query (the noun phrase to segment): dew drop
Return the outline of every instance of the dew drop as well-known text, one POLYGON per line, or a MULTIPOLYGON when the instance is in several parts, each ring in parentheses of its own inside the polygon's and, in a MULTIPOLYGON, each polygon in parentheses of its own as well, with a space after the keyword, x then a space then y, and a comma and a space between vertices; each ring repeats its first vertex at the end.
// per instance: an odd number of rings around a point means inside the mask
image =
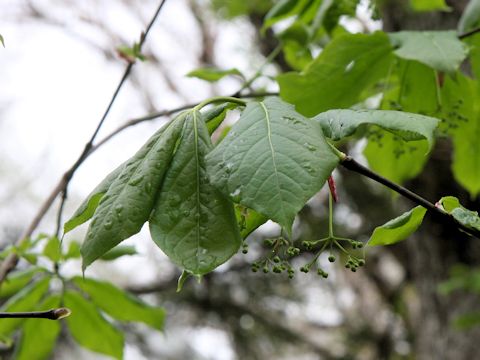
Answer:
POLYGON ((134 177, 134 178, 130 180, 128 184, 132 186, 137 186, 143 179, 143 175, 139 175, 141 176, 134 177))
POLYGON ((316 148, 315 146, 311 144, 306 142, 305 144, 304 142, 304 145, 308 150, 313 152, 314 150, 315 152, 316 148))
POLYGON ((113 222, 111 220, 107 220, 104 224, 104 228, 107 230, 111 230, 113 226, 113 222))

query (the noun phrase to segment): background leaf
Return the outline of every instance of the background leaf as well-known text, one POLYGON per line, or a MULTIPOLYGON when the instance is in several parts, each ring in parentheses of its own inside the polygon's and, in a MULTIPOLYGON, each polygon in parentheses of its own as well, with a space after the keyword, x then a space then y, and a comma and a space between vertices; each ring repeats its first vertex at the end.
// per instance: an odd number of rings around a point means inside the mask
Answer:
MULTIPOLYGON (((32 311, 36 310, 42 298, 48 289, 50 279, 46 277, 26 287, 11 298, 1 307, 1 311, 8 312, 13 312, 32 311)), ((21 325, 24 319, 2 319, 0 322, 0 336, 9 336, 17 327, 21 325)))
POLYGON ((125 239, 139 232, 142 226, 149 216, 151 212, 165 173, 173 156, 174 149, 184 123, 185 116, 181 114, 159 131, 126 163, 121 172, 111 185, 103 197, 94 215, 81 250, 83 260, 82 267, 84 269, 95 260, 104 254, 125 239))
POLYGON ((82 346, 93 351, 108 355, 118 359, 122 359, 124 342, 123 334, 112 325, 105 319, 101 315, 93 304, 82 297, 79 293, 71 291, 66 291, 64 298, 64 304, 73 312, 70 316, 66 318, 67 325, 70 332, 74 339, 82 346))
POLYGON ((463 12, 458 24, 458 31, 462 33, 474 29, 480 25, 480 0, 470 0, 463 12))
POLYGON ((128 255, 134 255, 138 254, 134 246, 124 245, 125 246, 119 245, 110 250, 100 257, 101 260, 111 261, 123 256, 128 255))
POLYGON ((60 259, 62 254, 61 253, 61 246, 60 241, 56 236, 52 236, 47 242, 43 250, 43 255, 44 255, 49 258, 52 262, 58 262, 60 259))
POLYGON ((87 278, 76 277, 71 280, 82 290, 87 293, 94 303, 98 307, 114 318, 123 321, 129 321, 142 322, 158 330, 163 330, 165 315, 165 310, 161 308, 150 306, 135 297, 116 287, 110 283, 99 281, 87 278))
POLYGON ((224 139, 207 157, 207 163, 211 180, 217 188, 237 202, 281 224, 289 232, 295 216, 309 198, 318 192, 339 161, 337 157, 326 142, 319 124, 308 119, 295 112, 292 106, 283 102, 277 98, 269 98, 263 102, 250 102, 238 121, 224 139))
POLYGON ((375 229, 368 243, 369 246, 386 245, 394 244, 405 239, 413 233, 420 225, 427 210, 421 206, 418 206, 396 218, 389 221, 383 225, 375 229))
POLYGON ((29 284, 32 279, 34 275, 42 271, 41 269, 34 267, 30 267, 30 268, 23 270, 12 272, 0 286, 0 298, 7 298, 11 296, 19 291, 29 284))
POLYGON ((389 38, 396 49, 394 52, 398 57, 409 60, 416 60, 434 69, 445 72, 455 72, 468 54, 468 47, 459 40, 455 31, 403 31, 389 34, 389 38))
MULTIPOLYGON (((17 360, 37 360, 48 359, 55 345, 61 329, 61 321, 51 321, 43 319, 29 319, 25 321, 22 330, 22 334, 14 358, 17 360)), ((58 295, 54 295, 47 298, 37 309, 42 311, 60 307, 60 298, 58 295)))
POLYGON ((370 35, 358 34, 344 34, 331 41, 314 61, 301 73, 292 72, 283 74, 277 77, 280 88, 280 95, 286 101, 295 105, 297 111, 307 116, 312 116, 332 108, 346 108, 351 106, 363 99, 362 92, 387 74, 391 59, 391 47, 387 37, 384 33, 378 32, 370 35))
POLYGON ((226 76, 231 75, 236 75, 242 77, 244 77, 239 70, 234 68, 225 70, 214 68, 200 68, 192 71, 187 74, 188 77, 193 77, 201 79, 210 82, 215 82, 221 79, 226 76))
POLYGON ((410 4, 413 9, 413 10, 421 12, 428 11, 434 11, 436 10, 447 11, 450 9, 445 2, 445 0, 410 0, 410 4))
POLYGON ((325 135, 334 140, 339 140, 354 133, 358 127, 364 124, 374 124, 392 132, 407 141, 416 140, 427 139, 430 145, 433 143, 433 133, 438 124, 439 120, 434 118, 416 114, 397 111, 379 110, 349 110, 331 110, 317 115, 312 119, 319 122, 325 135))
POLYGON ((193 274, 200 275, 210 272, 219 265, 223 263, 236 253, 240 245, 240 237, 232 203, 210 184, 206 173, 204 156, 213 148, 205 123, 198 111, 191 111, 187 117, 179 144, 171 165, 168 170, 149 222, 152 238, 171 260, 193 274))

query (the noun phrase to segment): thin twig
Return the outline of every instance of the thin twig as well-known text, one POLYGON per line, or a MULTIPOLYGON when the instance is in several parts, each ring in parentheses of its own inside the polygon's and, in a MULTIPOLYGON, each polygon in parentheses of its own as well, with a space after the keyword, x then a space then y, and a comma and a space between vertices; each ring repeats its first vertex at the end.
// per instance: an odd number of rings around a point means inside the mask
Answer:
POLYGON ((58 320, 66 317, 70 315, 71 311, 67 308, 56 308, 58 309, 53 309, 46 311, 22 312, 0 312, 0 318, 37 318, 53 320, 58 320))
POLYGON ((469 37, 474 35, 480 32, 480 27, 478 27, 464 33, 457 35, 458 39, 462 40, 469 37))
MULTIPOLYGON (((47 199, 41 206, 40 210, 26 230, 16 243, 19 244, 26 238, 30 237, 58 195, 62 194, 59 210, 57 214, 57 222, 56 235, 59 236, 62 220, 62 215, 64 204, 66 200, 68 187, 70 181, 76 171, 90 153, 94 141, 113 105, 120 91, 134 66, 135 62, 129 62, 117 87, 106 109, 90 139, 86 144, 81 154, 69 170, 64 174, 59 182, 47 199)), ((15 267, 18 262, 18 256, 12 252, 0 265, 0 285, 10 271, 15 267)), ((140 51, 144 43, 148 34, 167 0, 161 0, 159 5, 151 20, 144 31, 141 35, 138 45, 140 51)))
POLYGON ((355 161, 351 156, 345 156, 341 161, 341 165, 350 170, 358 173, 376 181, 389 188, 417 204, 422 206, 432 213, 436 218, 440 219, 444 222, 464 231, 480 239, 480 231, 470 228, 459 222, 452 216, 443 210, 419 195, 411 191, 404 187, 392 182, 355 161))

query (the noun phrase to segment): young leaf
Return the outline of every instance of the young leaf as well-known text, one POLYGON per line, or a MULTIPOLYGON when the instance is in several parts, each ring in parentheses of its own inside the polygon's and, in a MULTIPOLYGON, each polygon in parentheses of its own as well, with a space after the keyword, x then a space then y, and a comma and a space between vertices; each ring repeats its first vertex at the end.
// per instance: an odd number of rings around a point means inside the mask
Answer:
POLYGON ((67 252, 64 255, 64 259, 72 259, 81 257, 80 249, 80 245, 79 243, 75 241, 71 241, 69 244, 67 252))
POLYGON ((407 141, 426 139, 431 147, 433 140, 433 133, 438 124, 439 120, 426 116, 398 111, 378 110, 331 110, 320 114, 312 119, 319 122, 325 135, 334 140, 339 140, 354 133, 358 127, 364 124, 374 124, 399 136, 403 139, 407 141))
POLYGON ((368 243, 369 246, 390 245, 402 241, 412 234, 420 225, 427 210, 421 206, 418 206, 396 218, 389 221, 383 225, 375 229, 368 243))
POLYGON ((74 339, 82 346, 96 352, 111 356, 117 359, 122 359, 124 342, 123 334, 107 321, 98 311, 95 305, 83 298, 79 293, 71 291, 66 291, 64 298, 64 304, 73 312, 70 316, 66 318, 67 325, 70 332, 74 339))
MULTIPOLYGON (((61 329, 61 323, 58 321, 50 321, 42 319, 29 319, 25 321, 22 330, 22 334, 14 358, 17 360, 48 359, 55 345, 56 341, 61 329)), ((56 295, 48 297, 36 310, 42 311, 60 307, 60 298, 57 294, 56 295)))
POLYGON ((91 192, 79 207, 74 214, 64 225, 64 234, 65 234, 92 218, 99 203, 102 198, 108 190, 113 182, 115 181, 124 169, 124 163, 114 170, 91 192))
POLYGON ((280 224, 289 232, 296 214, 305 204, 308 199, 318 192, 339 161, 337 157, 326 141, 318 123, 306 118, 295 112, 292 106, 276 98, 269 98, 265 101, 249 103, 238 121, 224 139, 207 157, 207 165, 212 184, 234 201, 254 210, 280 224))
MULTIPOLYGON (((31 311, 36 310, 39 303, 48 289, 50 278, 46 277, 26 287, 11 298, 1 307, 1 311, 6 312, 12 312, 31 311)), ((11 334, 25 319, 21 319, 14 318, 10 319, 2 319, 0 322, 0 335, 7 336, 11 334)))
POLYGON ((480 217, 478 216, 478 212, 469 210, 462 206, 457 198, 452 196, 442 197, 439 202, 447 213, 451 214, 458 222, 474 230, 480 230, 480 217))
POLYGON ((134 246, 130 246, 126 245, 124 246, 120 245, 110 250, 100 257, 101 260, 111 261, 123 256, 128 255, 134 255, 138 254, 134 246))
POLYGON ((98 205, 81 249, 83 261, 82 268, 84 269, 95 260, 100 257, 123 240, 139 232, 142 226, 148 218, 151 212, 165 173, 173 156, 175 146, 184 123, 185 115, 181 114, 158 132, 126 163, 118 177, 114 180, 98 205))
POLYGON ((398 57, 409 60, 416 60, 434 69, 444 72, 451 73, 456 71, 468 54, 468 47, 459 40, 455 31, 403 31, 389 34, 389 38, 396 49, 394 52, 398 57))
POLYGON ((10 274, 6 279, 0 286, 0 298, 7 298, 11 296, 19 291, 29 284, 32 279, 34 275, 42 271, 41 269, 34 267, 30 267, 25 270, 16 271, 10 274))
POLYGON ((226 76, 231 75, 243 76, 239 70, 234 68, 226 70, 219 69, 215 68, 199 68, 188 73, 186 76, 190 77, 194 77, 210 82, 215 82, 221 79, 226 76))
POLYGON ((43 250, 43 255, 44 255, 49 258, 52 262, 57 262, 60 260, 61 256, 61 246, 60 241, 56 236, 52 236, 48 241, 45 246, 43 250))
POLYGON ((236 253, 240 245, 240 237, 234 213, 233 204, 210 184, 206 173, 204 156, 211 150, 212 146, 205 123, 198 111, 191 111, 188 115, 185 124, 175 155, 169 168, 149 221, 152 238, 171 260, 188 271, 196 275, 201 275, 211 271, 219 265, 223 263, 236 253))
POLYGON ((94 303, 98 307, 114 318, 123 321, 143 322, 149 326, 158 330, 162 330, 164 325, 165 313, 164 309, 147 305, 139 299, 131 295, 109 283, 81 277, 74 277, 72 282, 86 293, 87 293, 94 303))
POLYGON ((465 8, 461 17, 458 24, 458 32, 463 33, 478 27, 480 24, 480 0, 470 0, 465 8))
POLYGON ((203 112, 202 111, 202 116, 206 123, 208 131, 210 135, 218 128, 225 118, 228 111, 237 107, 239 104, 229 103, 225 103, 203 112))
POLYGON ((264 30, 270 27, 276 23, 282 20, 295 15, 299 15, 306 6, 309 6, 311 1, 307 0, 281 0, 274 5, 266 15, 264 19, 263 27, 262 29, 264 30))
POLYGON ((297 110, 308 117, 333 108, 347 108, 361 100, 363 91, 387 74, 392 58, 391 54, 392 48, 385 33, 377 32, 371 35, 357 34, 347 34, 339 36, 329 43, 316 59, 302 73, 290 72, 277 77, 280 89, 281 98, 295 105, 297 110))

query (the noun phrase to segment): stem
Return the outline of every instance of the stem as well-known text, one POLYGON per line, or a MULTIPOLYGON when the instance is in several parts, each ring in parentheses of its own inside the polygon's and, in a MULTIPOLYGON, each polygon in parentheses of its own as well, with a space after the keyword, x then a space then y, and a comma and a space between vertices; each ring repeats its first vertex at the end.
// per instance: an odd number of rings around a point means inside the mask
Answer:
POLYGON ((329 237, 332 238, 334 237, 333 230, 333 196, 331 192, 329 192, 329 237))
POLYGON ((429 211, 430 211, 439 219, 443 222, 446 222, 462 230, 467 233, 472 235, 480 239, 480 231, 470 228, 459 222, 452 216, 419 195, 411 191, 404 187, 394 183, 369 169, 360 164, 348 155, 342 160, 340 161, 341 165, 350 170, 365 176, 391 189, 415 203, 424 207, 429 211))
POLYGON ((61 308, 53 309, 46 311, 24 312, 0 312, 0 318, 39 318, 53 320, 58 320, 66 317, 70 315, 71 311, 67 308, 61 308))
POLYGON ((480 32, 480 27, 478 27, 471 30, 461 34, 457 35, 457 37, 461 40, 462 40, 469 37, 474 35, 480 32))
POLYGON ((227 102, 236 103, 240 105, 245 106, 246 105, 246 101, 242 100, 237 97, 221 96, 216 96, 218 97, 213 97, 205 100, 201 102, 192 109, 195 110, 199 110, 206 106, 206 105, 219 102, 227 102))

